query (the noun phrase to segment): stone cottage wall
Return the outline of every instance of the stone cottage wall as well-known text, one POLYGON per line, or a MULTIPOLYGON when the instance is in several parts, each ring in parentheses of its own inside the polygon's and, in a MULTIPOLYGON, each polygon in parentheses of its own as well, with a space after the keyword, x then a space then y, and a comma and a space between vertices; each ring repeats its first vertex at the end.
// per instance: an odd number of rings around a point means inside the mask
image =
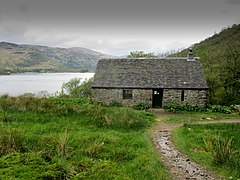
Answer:
POLYGON ((163 106, 173 104, 181 104, 181 90, 169 89, 164 89, 163 94, 163 106))
MULTIPOLYGON (((93 91, 94 100, 97 102, 101 102, 104 103, 109 104, 113 102, 118 102, 125 106, 133 106, 138 104, 144 102, 152 106, 152 89, 133 89, 132 99, 123 99, 123 89, 106 89, 94 88, 93 91)), ((181 101, 181 94, 182 90, 178 89, 164 89, 163 92, 163 106, 173 104, 186 105, 186 104, 194 106, 199 106, 203 107, 206 106, 207 98, 207 91, 205 90, 184 90, 184 99, 185 100, 181 101)))
POLYGON ((98 102, 102 102, 108 104, 109 104, 113 102, 118 102, 124 105, 125 106, 133 106, 143 102, 148 103, 151 107, 152 103, 152 89, 132 89, 132 99, 123 99, 123 89, 106 89, 94 88, 93 91, 93 96, 95 101, 98 102))
POLYGON ((170 89, 164 89, 163 96, 163 106, 166 105, 173 104, 186 105, 199 106, 203 107, 206 106, 207 100, 207 91, 205 90, 184 90, 184 99, 185 100, 181 101, 181 94, 182 90, 170 89))

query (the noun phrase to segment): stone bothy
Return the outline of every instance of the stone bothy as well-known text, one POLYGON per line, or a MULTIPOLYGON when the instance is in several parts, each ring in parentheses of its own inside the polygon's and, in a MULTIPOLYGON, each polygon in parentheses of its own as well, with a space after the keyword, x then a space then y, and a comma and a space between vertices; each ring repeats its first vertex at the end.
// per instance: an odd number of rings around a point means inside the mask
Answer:
POLYGON ((175 104, 183 105, 204 106, 206 105, 207 92, 208 88, 199 60, 192 58, 190 60, 187 58, 161 58, 117 59, 101 59, 98 63, 94 78, 93 87, 92 85, 95 102, 101 102, 109 104, 113 102, 117 102, 122 104, 125 106, 133 106, 142 103, 146 103, 155 108, 160 108, 166 105, 175 104))

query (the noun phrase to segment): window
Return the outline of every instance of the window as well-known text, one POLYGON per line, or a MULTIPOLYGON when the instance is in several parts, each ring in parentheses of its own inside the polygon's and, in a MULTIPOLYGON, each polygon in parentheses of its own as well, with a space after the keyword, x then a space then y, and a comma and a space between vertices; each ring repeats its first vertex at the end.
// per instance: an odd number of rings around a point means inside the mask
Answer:
POLYGON ((182 90, 181 93, 181 101, 184 101, 184 90, 182 90))
POLYGON ((132 90, 127 89, 129 90, 126 89, 124 90, 123 91, 123 99, 132 99, 132 90))

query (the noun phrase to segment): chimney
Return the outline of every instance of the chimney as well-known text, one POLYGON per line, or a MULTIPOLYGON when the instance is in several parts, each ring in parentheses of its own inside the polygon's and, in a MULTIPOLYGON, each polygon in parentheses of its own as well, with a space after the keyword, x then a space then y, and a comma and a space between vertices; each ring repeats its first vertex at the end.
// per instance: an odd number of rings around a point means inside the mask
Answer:
POLYGON ((193 51, 192 48, 189 48, 189 50, 187 60, 190 61, 194 61, 195 59, 193 55, 193 51))

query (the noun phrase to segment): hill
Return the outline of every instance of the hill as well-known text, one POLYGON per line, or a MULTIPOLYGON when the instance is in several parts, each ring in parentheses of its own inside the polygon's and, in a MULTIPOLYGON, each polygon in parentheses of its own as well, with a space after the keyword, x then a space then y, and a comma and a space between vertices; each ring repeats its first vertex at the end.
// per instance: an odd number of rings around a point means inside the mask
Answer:
MULTIPOLYGON (((215 104, 240 104, 240 25, 233 24, 231 27, 225 28, 220 32, 204 40, 199 43, 193 45, 193 49, 194 55, 199 57, 203 67, 208 84, 209 90, 209 99, 210 103, 215 104)), ((185 49, 184 50, 174 55, 175 56, 186 56, 189 50, 185 49)))
POLYGON ((28 71, 45 72, 75 72, 94 71, 96 67, 98 60, 105 57, 109 57, 109 55, 104 54, 89 49, 83 48, 60 48, 43 46, 33 45, 20 45, 12 43, 4 42, 0 42, 0 74, 8 71, 13 72, 24 72, 28 71))

